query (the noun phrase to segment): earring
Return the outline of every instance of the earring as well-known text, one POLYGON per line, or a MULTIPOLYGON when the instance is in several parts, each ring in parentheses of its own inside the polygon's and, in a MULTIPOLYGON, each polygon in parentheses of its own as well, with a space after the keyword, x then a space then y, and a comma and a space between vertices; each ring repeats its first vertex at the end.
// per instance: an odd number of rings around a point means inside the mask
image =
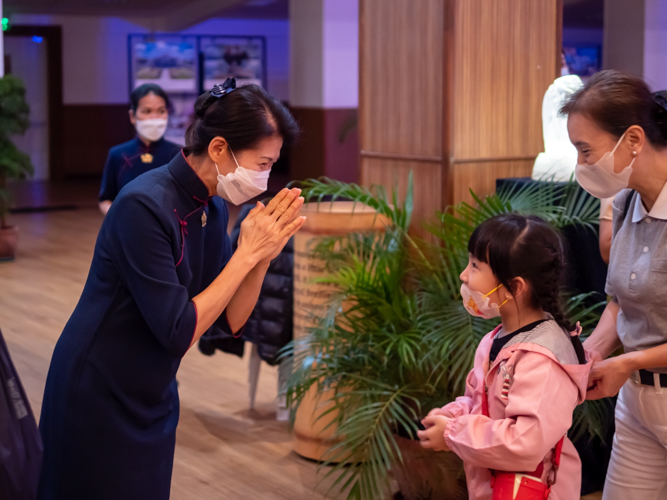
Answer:
POLYGON ((635 157, 637 156, 637 152, 636 151, 632 151, 632 156, 635 157))

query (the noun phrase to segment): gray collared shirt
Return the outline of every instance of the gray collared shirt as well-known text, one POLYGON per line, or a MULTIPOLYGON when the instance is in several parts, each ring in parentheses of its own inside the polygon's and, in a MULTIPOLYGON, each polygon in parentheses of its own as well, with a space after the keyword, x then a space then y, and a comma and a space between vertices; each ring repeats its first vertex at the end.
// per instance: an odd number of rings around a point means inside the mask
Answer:
MULTIPOLYGON (((638 193, 628 190, 619 193, 613 203, 613 234, 606 288, 606 294, 616 298, 620 306, 617 322, 617 332, 626 352, 642 350, 667 343, 667 183, 648 214, 638 193), (632 197, 626 215, 624 212, 628 195, 632 197)), ((667 367, 660 369, 651 369, 656 372, 667 373, 667 367)))

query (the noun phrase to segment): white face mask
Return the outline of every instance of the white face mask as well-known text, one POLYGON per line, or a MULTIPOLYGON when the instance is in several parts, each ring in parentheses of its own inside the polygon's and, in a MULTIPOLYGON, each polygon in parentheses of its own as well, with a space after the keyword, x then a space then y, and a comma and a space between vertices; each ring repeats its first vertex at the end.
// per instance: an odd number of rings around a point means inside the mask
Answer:
POLYGON ((499 310, 508 300, 506 299, 503 303, 499 305, 490 302, 489 295, 502 287, 502 284, 498 286, 485 295, 480 292, 471 290, 465 283, 462 283, 460 291, 463 299, 463 304, 467 311, 473 316, 487 319, 491 319, 500 316, 500 312, 499 310))
POLYGON ((612 151, 605 153, 594 165, 582 164, 577 164, 575 170, 575 175, 576 179, 582 188, 595 197, 603 199, 613 197, 623 189, 628 187, 629 180, 633 170, 632 167, 635 159, 633 158, 632 162, 618 174, 614 172, 614 154, 625 134, 625 132, 621 137, 612 151))
POLYGON ((161 139, 166 131, 168 120, 160 118, 151 119, 136 120, 135 128, 140 136, 152 142, 155 142, 161 139))
POLYGON ((238 169, 231 173, 226 175, 220 174, 217 164, 215 164, 218 175, 217 194, 221 197, 235 205, 240 205, 266 191, 270 174, 270 170, 260 171, 247 169, 239 165, 231 148, 230 151, 238 169))

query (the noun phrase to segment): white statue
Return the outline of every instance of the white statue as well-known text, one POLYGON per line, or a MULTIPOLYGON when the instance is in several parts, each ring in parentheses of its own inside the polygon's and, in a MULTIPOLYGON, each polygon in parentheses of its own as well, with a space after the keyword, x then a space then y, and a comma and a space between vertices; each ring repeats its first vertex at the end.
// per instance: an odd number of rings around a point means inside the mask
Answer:
POLYGON ((545 151, 537 156, 533 170, 532 178, 536 180, 546 180, 558 182, 567 181, 573 176, 577 159, 577 150, 570 141, 567 130, 567 116, 559 116, 559 110, 567 98, 583 86, 581 78, 576 75, 568 75, 557 78, 544 95, 542 110, 545 151))

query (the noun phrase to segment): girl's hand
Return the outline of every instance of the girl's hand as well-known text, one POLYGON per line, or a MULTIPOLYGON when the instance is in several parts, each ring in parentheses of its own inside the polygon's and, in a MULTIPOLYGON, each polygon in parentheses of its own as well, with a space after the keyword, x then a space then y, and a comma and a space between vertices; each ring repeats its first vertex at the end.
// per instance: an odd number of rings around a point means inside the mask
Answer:
POLYGON ((447 424, 450 419, 441 415, 429 415, 422 420, 422 423, 427 430, 417 432, 422 447, 436 451, 450 451, 446 444, 444 437, 444 431, 447 424))
POLYGON ((449 411, 445 411, 444 412, 442 408, 433 408, 427 415, 428 417, 441 415, 449 418, 453 418, 453 416, 449 411))
POLYGON ((440 408, 433 408, 427 415, 427 417, 430 417, 440 415, 440 408))
POLYGON ((287 242, 301 227, 305 221, 305 217, 299 217, 298 214, 305 200, 300 196, 301 190, 297 188, 289 189, 285 188, 265 206, 260 201, 249 213, 241 225, 238 250, 247 253, 253 260, 257 264, 261 262, 269 262, 279 254, 287 242))
POLYGON ((589 377, 588 386, 589 387, 586 398, 588 400, 595 400, 607 397, 615 396, 629 378, 633 370, 626 361, 625 356, 623 355, 601 361, 594 361, 589 377))

